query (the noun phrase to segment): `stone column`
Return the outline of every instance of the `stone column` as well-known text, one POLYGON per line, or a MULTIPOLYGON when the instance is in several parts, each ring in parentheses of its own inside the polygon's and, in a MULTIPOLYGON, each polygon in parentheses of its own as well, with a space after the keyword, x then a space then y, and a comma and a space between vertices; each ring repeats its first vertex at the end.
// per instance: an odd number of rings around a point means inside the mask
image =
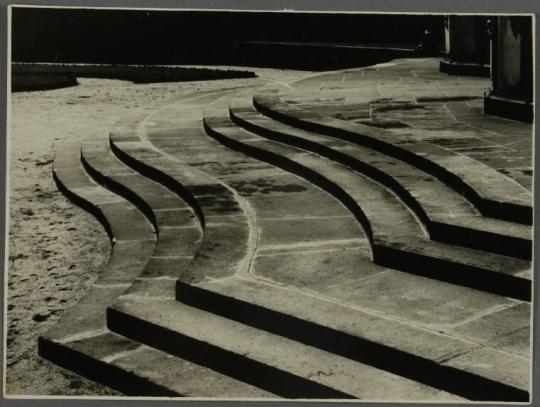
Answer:
POLYGON ((499 16, 494 20, 493 29, 492 54, 492 86, 490 92, 484 99, 484 109, 485 113, 509 118, 526 122, 532 122, 534 114, 533 103, 533 53, 532 30, 532 16, 499 16))
POLYGON ((489 18, 485 16, 460 16, 452 15, 445 18, 445 33, 446 55, 445 59, 440 63, 440 71, 448 74, 463 75, 470 75, 486 77, 490 77, 490 51, 488 29, 488 22, 489 18))

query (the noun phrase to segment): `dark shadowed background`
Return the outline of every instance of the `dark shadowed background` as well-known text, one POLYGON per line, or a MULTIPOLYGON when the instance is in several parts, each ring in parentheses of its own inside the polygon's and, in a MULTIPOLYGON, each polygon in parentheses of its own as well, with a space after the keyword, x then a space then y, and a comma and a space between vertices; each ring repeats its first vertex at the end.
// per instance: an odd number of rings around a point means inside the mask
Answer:
POLYGON ((323 69, 337 67, 367 65, 407 54, 424 40, 426 28, 439 49, 443 45, 443 17, 427 15, 390 15, 279 13, 249 12, 109 10, 14 8, 13 13, 12 61, 17 62, 97 63, 118 64, 185 64, 242 65, 323 69), (384 52, 375 52, 370 47, 392 48, 384 52))

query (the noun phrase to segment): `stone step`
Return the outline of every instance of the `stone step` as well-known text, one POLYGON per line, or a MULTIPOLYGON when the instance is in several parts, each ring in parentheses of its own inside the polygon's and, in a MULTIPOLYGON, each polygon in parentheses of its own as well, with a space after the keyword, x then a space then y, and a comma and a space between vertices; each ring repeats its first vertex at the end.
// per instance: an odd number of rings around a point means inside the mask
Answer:
MULTIPOLYGON (((273 285, 261 280, 241 278, 214 281, 208 281, 195 285, 178 281, 177 286, 177 299, 185 304, 315 347, 460 396, 471 400, 484 401, 528 401, 530 363, 527 356, 511 353, 510 348, 500 347, 501 341, 518 326, 508 322, 508 318, 521 319, 525 324, 530 307, 525 303, 526 309, 514 308, 514 315, 506 314, 493 330, 496 334, 483 341, 471 341, 469 336, 459 336, 465 330, 473 331, 475 326, 492 326, 497 319, 493 315, 481 317, 476 320, 443 333, 439 330, 423 328, 361 308, 356 308, 333 299, 297 291, 282 285, 273 285)), ((526 354, 529 348, 524 345, 526 354)))
POLYGON ((432 176, 406 163, 363 146, 346 141, 342 141, 297 129, 271 119, 256 111, 250 98, 232 100, 230 107, 231 120, 239 126, 260 136, 310 151, 345 165, 377 181, 393 191, 415 214, 427 230, 431 239, 443 242, 530 260, 532 252, 531 228, 526 225, 484 217, 462 196, 432 176))
MULTIPOLYGON (((172 356, 167 353, 151 348, 109 331, 106 326, 106 309, 133 284, 138 285, 143 281, 168 279, 172 284, 193 255, 165 258, 171 250, 177 254, 176 238, 167 238, 164 246, 163 238, 168 227, 198 225, 198 220, 184 202, 183 208, 162 210, 154 208, 156 225, 161 231, 161 254, 157 257, 155 234, 152 226, 145 217, 135 206, 112 192, 97 185, 83 169, 80 159, 80 145, 76 143, 69 146, 64 145, 55 158, 54 174, 61 190, 76 201, 84 202, 84 208, 95 207, 92 213, 99 214, 114 243, 113 250, 107 264, 96 281, 81 301, 65 313, 57 324, 39 339, 39 352, 42 357, 95 381, 132 396, 147 396, 174 397, 184 396, 211 397, 217 391, 225 397, 271 397, 270 393, 201 366, 172 356)), ((121 169, 120 173, 125 174, 129 171, 115 163, 110 168, 121 169)), ((101 165, 109 160, 100 160, 101 165)), ((175 288, 171 287, 170 296, 175 288)))
POLYGON ((179 303, 173 298, 149 296, 142 292, 125 296, 108 311, 109 328, 125 336, 222 373, 283 397, 291 398, 342 399, 357 398, 369 400, 387 400, 412 398, 430 400, 459 400, 460 398, 439 390, 334 354, 253 327, 221 316, 179 303))
MULTIPOLYGON (((224 277, 234 274, 243 258, 249 249, 249 241, 250 231, 249 222, 234 191, 220 181, 205 174, 181 162, 154 156, 154 150, 145 145, 140 141, 126 141, 115 135, 111 135, 111 144, 116 153, 127 163, 140 171, 147 176, 160 182, 174 190, 181 188, 184 194, 189 194, 197 207, 204 225, 204 233, 195 258, 189 265, 189 272, 184 273, 185 277, 193 281, 206 278, 213 278, 224 277)), ((144 287, 132 287, 134 291, 144 290, 144 287)))
POLYGON ((128 396, 151 397, 214 397, 219 396, 225 398, 268 398, 275 397, 273 394, 207 368, 145 345, 109 331, 105 331, 88 338, 74 338, 68 343, 53 341, 39 347, 46 347, 47 357, 53 355, 55 363, 95 381, 117 390, 128 396))
MULTIPOLYGON (((110 145, 116 156, 127 165, 149 178, 165 186, 189 202, 204 228, 202 240, 193 259, 183 265, 181 276, 195 281, 212 275, 206 270, 217 270, 219 276, 234 272, 238 263, 242 258, 247 244, 242 242, 249 236, 249 229, 232 191, 214 179, 179 162, 157 153, 134 134, 117 130, 110 135, 110 145), (221 251, 215 253, 217 246, 221 251)), ((173 372, 163 372, 170 384, 174 383, 174 377, 181 377, 185 380, 189 380, 188 385, 181 383, 176 385, 183 389, 183 394, 197 397, 214 396, 218 394, 223 397, 256 397, 261 398, 275 397, 272 393, 218 372, 181 358, 175 357, 176 362, 167 364, 173 372), (205 384, 209 380, 215 388, 208 388, 205 384)), ((180 275, 171 273, 171 265, 162 258, 155 258, 131 287, 118 298, 117 303, 135 295, 142 295, 148 298, 173 297, 175 279, 180 275)), ((146 365, 140 367, 150 372, 162 363, 157 359, 152 366, 146 365)), ((155 353, 158 349, 150 348, 155 353)))
POLYGON ((327 116, 320 113, 305 111, 283 102, 277 94, 268 93, 254 96, 254 104, 257 110, 273 119, 304 130, 345 140, 374 149, 384 154, 406 162, 430 174, 463 195, 485 216, 531 225, 532 221, 532 198, 530 192, 501 173, 484 164, 465 156, 426 142, 398 143, 384 130, 327 116))
POLYGON ((108 386, 119 389, 123 387, 121 383, 128 381, 136 383, 150 392, 158 391, 138 376, 125 373, 122 379, 118 378, 118 383, 112 383, 97 374, 99 361, 84 355, 74 355, 73 343, 70 338, 84 338, 106 330, 105 323, 105 310, 142 270, 150 257, 155 245, 155 234, 152 226, 141 212, 132 204, 115 194, 97 185, 83 169, 80 159, 80 143, 64 143, 56 152, 53 168, 54 177, 61 191, 73 201, 96 216, 105 227, 113 243, 111 255, 98 280, 92 285, 87 293, 74 307, 67 311, 53 327, 38 339, 38 351, 41 356, 61 366, 74 371, 108 386), (115 216, 111 216, 113 212, 110 208, 114 208, 115 216), (129 223, 122 220, 129 219, 129 223))
MULTIPOLYGON (((135 281, 135 285, 141 280, 169 278, 174 279, 178 277, 187 264, 189 264, 199 250, 203 235, 202 225, 194 211, 176 192, 146 177, 124 163, 114 155, 108 143, 102 142, 83 143, 81 157, 86 167, 99 182, 129 199, 145 210, 145 215, 154 225, 157 236, 157 242, 147 266, 144 271, 135 281)), ((152 157, 167 161, 157 151, 146 151, 147 156, 150 152, 152 157)))
POLYGON ((377 264, 436 279, 522 300, 530 300, 531 291, 530 278, 530 263, 523 260, 442 243, 429 240, 416 220, 399 199, 378 184, 347 168, 313 154, 258 137, 239 128, 230 121, 226 111, 219 110, 204 118, 205 127, 209 135, 228 147, 277 166, 304 178, 325 190, 341 201, 355 216, 364 229, 371 242, 374 260, 377 264))

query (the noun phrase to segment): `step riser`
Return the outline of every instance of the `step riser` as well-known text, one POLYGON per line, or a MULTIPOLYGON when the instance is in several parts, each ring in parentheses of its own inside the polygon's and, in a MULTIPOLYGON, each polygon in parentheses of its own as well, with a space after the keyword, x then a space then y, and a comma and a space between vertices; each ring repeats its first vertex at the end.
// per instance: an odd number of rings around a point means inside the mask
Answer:
POLYGON ((203 212, 195 197, 191 194, 192 193, 172 177, 136 159, 124 151, 111 139, 110 142, 111 149, 117 158, 125 164, 144 176, 162 185, 179 196, 182 199, 189 205, 196 215, 204 229, 205 224, 205 220, 203 212))
POLYGON ((474 289, 523 301, 531 301, 532 289, 531 281, 526 279, 462 264, 438 259, 420 254, 375 244, 374 249, 375 263, 382 266, 395 269, 409 273, 474 289))
POLYGON ((178 397, 183 396, 171 390, 158 385, 138 376, 130 371, 118 368, 109 363, 106 363, 77 351, 69 347, 47 339, 40 337, 38 343, 38 352, 40 356, 66 369, 74 372, 96 382, 123 393, 128 396, 178 397))
POLYGON ((203 366, 286 398, 314 398, 349 399, 354 397, 331 388, 265 364, 258 362, 247 357, 210 344, 126 314, 117 310, 109 308, 107 314, 108 329, 137 341, 203 366))
POLYGON ((425 226, 433 240, 491 252, 515 257, 530 261, 532 254, 532 242, 522 239, 483 231, 475 229, 465 228, 431 221, 417 200, 391 176, 366 163, 361 162, 349 156, 317 143, 264 128, 244 120, 230 111, 230 118, 234 123, 243 128, 265 138, 317 153, 334 161, 343 164, 389 188, 410 208, 425 226))
POLYGON ((183 303, 281 336, 363 363, 472 400, 481 401, 527 401, 528 392, 450 367, 439 365, 433 361, 327 327, 310 322, 257 305, 177 281, 176 290, 176 299, 183 303))
POLYGON ((533 225, 533 209, 529 207, 502 202, 491 201, 485 200, 481 200, 478 207, 479 211, 485 216, 528 225, 533 225))
POLYGON ((519 299, 530 298, 531 285, 530 281, 519 278, 496 273, 492 271, 469 267, 465 265, 441 259, 436 259, 403 250, 386 248, 377 244, 373 240, 373 235, 369 221, 361 209, 350 195, 338 186, 314 171, 284 157, 231 139, 212 129, 205 121, 204 125, 208 135, 229 148, 243 153, 249 156, 271 164, 297 175, 322 188, 344 204, 352 213, 366 232, 371 244, 373 261, 377 264, 414 274, 426 273, 425 277, 469 287, 473 284, 476 289, 488 292, 496 292, 503 291, 505 295, 519 299), (500 280, 504 281, 507 287, 501 286, 500 280), (474 278, 477 271, 479 278, 474 278), (438 268, 433 268, 434 264, 438 268))
POLYGON ((430 160, 408 151, 373 138, 361 134, 353 133, 344 129, 336 128, 317 123, 317 124, 287 115, 269 108, 254 99, 254 106, 258 111, 266 116, 282 123, 308 131, 341 139, 367 147, 408 163, 434 176, 467 199, 485 216, 528 225, 532 225, 532 208, 520 205, 490 201, 481 198, 473 189, 454 174, 446 170, 430 160))
POLYGON ((157 232, 158 230, 156 217, 152 209, 144 199, 130 189, 112 179, 93 167, 91 163, 81 154, 81 160, 84 168, 87 172, 94 180, 94 181, 118 195, 129 201, 141 211, 149 221, 157 232))
POLYGON ((455 225, 451 225, 437 222, 431 222, 428 230, 431 238, 439 242, 457 245, 474 249, 517 258, 529 261, 532 259, 532 241, 525 239, 492 233, 455 225))
POLYGON ((98 220, 104 229, 111 240, 113 239, 113 235, 111 227, 105 216, 101 210, 96 206, 90 202, 83 198, 77 195, 68 189, 60 179, 53 168, 53 178, 60 192, 74 204, 77 206, 90 213, 98 220))

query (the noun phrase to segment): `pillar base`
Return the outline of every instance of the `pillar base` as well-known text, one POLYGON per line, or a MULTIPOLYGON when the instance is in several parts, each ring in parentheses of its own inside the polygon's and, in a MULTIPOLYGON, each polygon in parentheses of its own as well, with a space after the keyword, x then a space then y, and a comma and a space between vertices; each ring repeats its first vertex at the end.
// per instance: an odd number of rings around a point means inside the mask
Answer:
POLYGON ((440 72, 452 75, 474 76, 485 77, 490 78, 490 66, 470 63, 442 60, 440 63, 440 72))
POLYGON ((534 118, 534 109, 532 104, 517 100, 492 95, 484 96, 484 113, 528 123, 532 123, 534 118))

